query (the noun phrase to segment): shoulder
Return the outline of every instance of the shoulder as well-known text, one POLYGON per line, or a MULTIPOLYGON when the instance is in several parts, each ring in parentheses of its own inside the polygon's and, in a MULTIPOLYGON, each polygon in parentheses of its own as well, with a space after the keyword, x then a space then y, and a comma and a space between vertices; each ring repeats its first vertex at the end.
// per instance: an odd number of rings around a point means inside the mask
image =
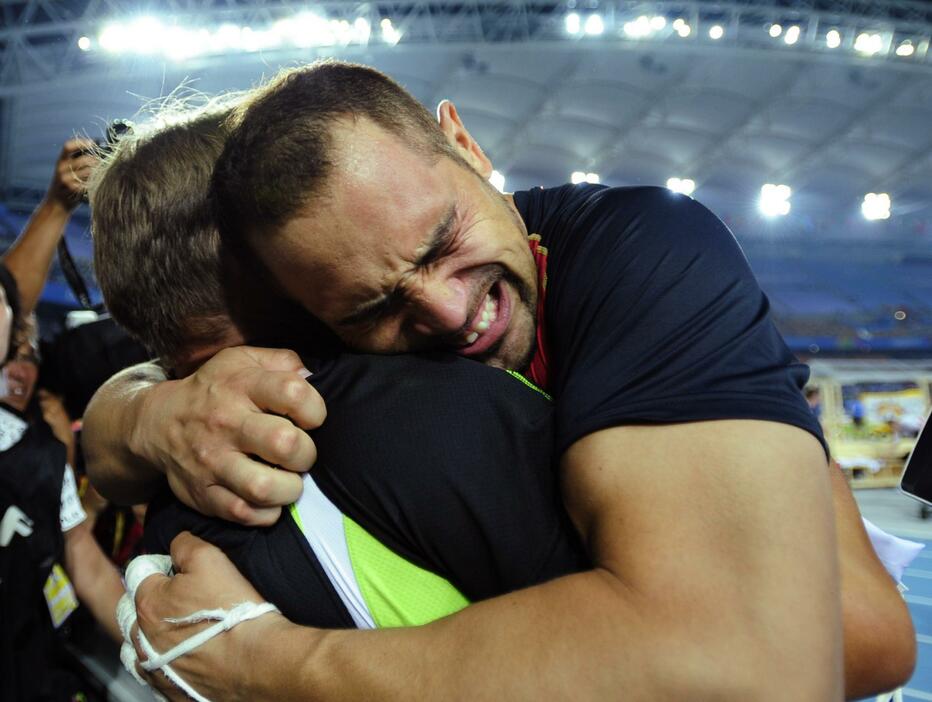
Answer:
POLYGON ((742 264, 744 258, 733 236, 721 220, 699 202, 661 187, 611 187, 588 185, 573 185, 546 190, 542 189, 515 194, 515 203, 525 220, 529 233, 538 235, 548 254, 548 274, 551 279, 564 277, 581 265, 588 276, 599 261, 616 267, 622 261, 642 267, 655 257, 687 261, 701 254, 704 261, 721 256, 733 263, 742 264))

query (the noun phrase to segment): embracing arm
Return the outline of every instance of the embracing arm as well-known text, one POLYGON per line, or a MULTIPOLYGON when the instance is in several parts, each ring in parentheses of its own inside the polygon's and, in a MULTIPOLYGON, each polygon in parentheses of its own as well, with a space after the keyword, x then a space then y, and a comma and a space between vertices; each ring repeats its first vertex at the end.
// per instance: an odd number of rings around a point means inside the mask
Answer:
POLYGON ((833 464, 829 468, 832 486, 839 556, 843 615, 846 698, 857 699, 895 689, 909 679, 915 666, 917 653, 915 633, 908 609, 893 580, 880 561, 865 530, 857 505, 841 471, 833 464))
POLYGON ((315 428, 323 422, 326 412, 322 399, 304 379, 303 365, 298 355, 286 350, 239 347, 222 350, 193 374, 180 380, 165 380, 165 372, 154 364, 141 364, 115 375, 95 394, 84 417, 84 447, 90 479, 103 495, 117 502, 133 504, 149 500, 165 475, 174 493, 189 506, 205 514, 251 525, 270 525, 279 517, 281 506, 295 501, 301 492, 301 478, 295 473, 307 470, 317 457, 313 442, 303 429, 315 428), (268 461, 264 465, 250 455, 268 461))
POLYGON ((84 418, 82 444, 90 480, 97 489, 108 498, 123 504, 136 504, 148 501, 162 484, 163 475, 156 465, 147 461, 131 448, 134 427, 140 426, 141 408, 146 393, 166 379, 165 371, 155 363, 144 363, 127 369, 115 375, 98 390, 87 407, 84 418))
MULTIPOLYGON (((653 427, 623 427, 597 432, 577 442, 564 457, 565 495, 570 513, 591 551, 597 568, 481 603, 424 627, 366 632, 320 631, 293 626, 276 616, 240 626, 182 661, 183 676, 211 697, 269 699, 604 699, 624 694, 637 699, 838 699, 842 698, 841 628, 831 503, 821 447, 810 435, 792 427, 750 420, 653 427), (242 676, 215 675, 220 660, 244 663, 231 665, 242 676)), ((168 631, 158 620, 177 607, 200 606, 204 582, 177 578, 144 583, 137 600, 141 624, 165 649, 179 633, 168 631)), ((202 568, 189 536, 172 555, 182 575, 202 568)))

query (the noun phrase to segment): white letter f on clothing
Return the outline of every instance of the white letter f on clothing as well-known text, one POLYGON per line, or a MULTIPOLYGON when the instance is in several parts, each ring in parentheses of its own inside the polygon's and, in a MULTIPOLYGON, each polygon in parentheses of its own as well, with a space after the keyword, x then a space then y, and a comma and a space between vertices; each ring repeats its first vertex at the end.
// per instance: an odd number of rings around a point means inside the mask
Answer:
POLYGON ((0 522, 0 547, 6 547, 10 542, 16 533, 26 538, 31 535, 33 523, 19 507, 12 505, 7 510, 0 522))

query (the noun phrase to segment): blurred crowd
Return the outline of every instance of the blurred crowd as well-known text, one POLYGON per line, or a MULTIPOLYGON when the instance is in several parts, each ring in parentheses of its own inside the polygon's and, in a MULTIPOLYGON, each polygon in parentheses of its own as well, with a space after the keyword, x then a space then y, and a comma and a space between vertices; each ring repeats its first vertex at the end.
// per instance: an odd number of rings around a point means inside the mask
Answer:
POLYGON ((124 588, 118 568, 138 552, 146 506, 120 507, 111 505, 92 488, 85 474, 81 445, 82 415, 95 389, 114 373, 146 358, 146 353, 104 314, 91 310, 77 316, 58 337, 41 344, 34 310, 70 217, 84 196, 84 184, 97 159, 95 142, 77 139, 66 142, 56 163, 49 189, 18 239, 3 256, 0 275, 0 360, 0 572, 0 700, 77 700, 94 698, 70 656, 68 642, 77 642, 102 630, 117 642, 122 640, 113 612, 124 588))

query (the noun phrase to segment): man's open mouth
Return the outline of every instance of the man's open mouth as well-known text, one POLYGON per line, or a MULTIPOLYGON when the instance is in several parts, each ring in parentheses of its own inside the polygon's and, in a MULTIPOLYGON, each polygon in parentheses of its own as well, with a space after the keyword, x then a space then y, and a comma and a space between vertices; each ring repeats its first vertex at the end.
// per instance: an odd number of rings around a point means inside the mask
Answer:
POLYGON ((503 282, 499 279, 490 289, 481 303, 472 321, 461 333, 461 346, 457 349, 457 353, 467 356, 475 356, 483 353, 499 341, 508 327, 511 311, 511 302, 503 282))

